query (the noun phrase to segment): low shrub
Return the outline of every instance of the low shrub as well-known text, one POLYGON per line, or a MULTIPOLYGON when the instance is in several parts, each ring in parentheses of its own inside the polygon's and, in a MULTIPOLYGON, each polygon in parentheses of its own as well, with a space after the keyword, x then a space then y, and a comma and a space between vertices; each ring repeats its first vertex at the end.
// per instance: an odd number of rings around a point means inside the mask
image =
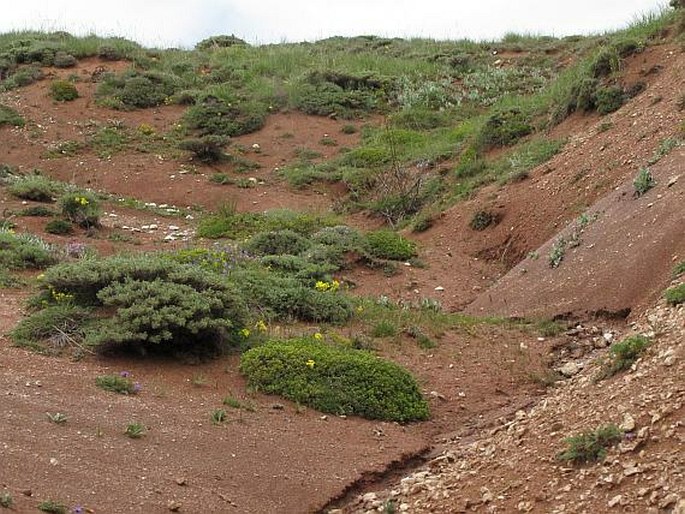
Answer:
POLYGON ((187 139, 180 142, 178 147, 183 150, 191 152, 200 162, 211 163, 220 161, 226 157, 223 149, 229 142, 228 138, 224 136, 212 135, 208 135, 200 137, 187 139))
POLYGON ((25 269, 29 268, 36 269, 44 268, 53 264, 57 261, 53 247, 37 237, 30 234, 14 234, 13 232, 12 231, 0 231, 0 267, 11 269, 25 269))
POLYGON ((117 256, 104 259, 88 259, 60 264, 47 270, 41 282, 41 292, 32 302, 40 306, 53 305, 66 298, 76 306, 94 308, 93 314, 84 325, 84 344, 100 351, 121 349, 173 353, 213 354, 223 349, 226 343, 236 340, 238 332, 244 325, 247 313, 239 292, 212 271, 176 262, 164 256, 150 254, 137 256, 117 256))
POLYGON ((23 117, 17 112, 13 109, 5 105, 0 104, 0 127, 4 125, 9 125, 17 127, 23 127, 25 124, 23 117))
POLYGON ((373 258, 404 261, 416 256, 417 254, 415 243, 394 232, 387 230, 380 230, 367 233, 364 237, 364 248, 373 258))
POLYGON ((484 147, 492 147, 512 145, 521 138, 532 133, 534 129, 530 122, 529 117, 522 111, 515 108, 497 111, 490 115, 481 129, 477 137, 479 144, 484 147))
POLYGON ((315 322, 342 323, 350 319, 353 313, 353 306, 351 300, 345 295, 338 291, 320 291, 308 283, 312 280, 302 279, 261 268, 252 265, 252 267, 238 268, 230 275, 230 280, 240 292, 241 296, 252 310, 261 312, 267 317, 289 321, 297 320, 315 322))
POLYGON ((248 46, 247 42, 232 34, 230 35, 220 35, 214 36, 204 39, 196 44, 195 47, 198 50, 215 50, 221 48, 229 48, 233 46, 248 46))
POLYGON ((63 219, 55 219, 48 222, 45 226, 45 231, 48 233, 58 235, 64 235, 73 233, 74 230, 71 222, 67 220, 63 219))
POLYGON ((49 208, 42 205, 28 207, 22 210, 18 214, 19 216, 34 217, 52 217, 57 214, 54 210, 49 208))
POLYGON ((567 438, 564 441, 568 447, 566 450, 558 454, 557 458, 562 461, 580 464, 602 460, 606 455, 606 449, 621 441, 623 437, 623 432, 615 425, 611 424, 600 427, 593 431, 585 432, 581 434, 567 438))
POLYGON ((622 88, 617 86, 611 86, 607 87, 601 87, 596 90, 595 99, 595 104, 597 112, 603 115, 608 114, 617 110, 623 105, 625 98, 624 92, 622 88))
POLYGON ((397 365, 374 356, 368 352, 332 347, 311 339, 296 339, 288 341, 274 341, 247 351, 241 358, 240 370, 247 377, 249 385, 264 393, 281 395, 291 400, 321 411, 341 415, 356 415, 367 418, 401 422, 419 421, 429 418, 428 405, 413 377, 405 370, 397 365))
POLYGON ((42 202, 50 202, 54 201, 54 197, 63 189, 61 185, 42 175, 35 174, 18 177, 10 183, 7 190, 10 194, 21 199, 42 202))
POLYGON ((479 210, 473 214, 472 218, 469 224, 470 228, 477 231, 481 231, 484 230, 491 225, 497 223, 497 217, 494 213, 487 211, 483 210, 479 210))
POLYGON ((87 191, 80 192, 70 192, 63 195, 59 200, 62 215, 68 220, 77 225, 83 228, 100 227, 100 218, 101 212, 100 203, 96 195, 87 191))
POLYGON ((255 235, 243 245, 244 249, 249 252, 256 255, 297 255, 308 249, 311 245, 310 241, 305 237, 291 230, 287 229, 285 230, 259 233, 255 235))
POLYGON ((232 137, 257 131, 262 128, 266 120, 267 109, 262 105, 254 102, 229 103, 215 97, 207 97, 196 105, 191 106, 186 112, 183 119, 187 127, 193 130, 198 130, 202 136, 211 135, 228 136, 232 137))
POLYGON ((50 96, 56 101, 63 102, 72 101, 79 97, 78 90, 72 82, 65 80, 55 80, 50 85, 50 96))
POLYGON ((681 284, 670 288, 665 291, 664 296, 668 304, 675 306, 680 304, 685 303, 685 284, 681 284))
POLYGON ((54 61, 53 65, 58 68, 66 68, 73 67, 77 64, 77 60, 74 56, 63 51, 57 51, 55 54, 54 61))
POLYGON ((35 312, 28 317, 21 320, 9 334, 16 345, 41 349, 43 344, 58 348, 63 347, 71 341, 82 341, 82 335, 81 327, 89 315, 89 310, 74 305, 69 301, 63 300, 35 312))

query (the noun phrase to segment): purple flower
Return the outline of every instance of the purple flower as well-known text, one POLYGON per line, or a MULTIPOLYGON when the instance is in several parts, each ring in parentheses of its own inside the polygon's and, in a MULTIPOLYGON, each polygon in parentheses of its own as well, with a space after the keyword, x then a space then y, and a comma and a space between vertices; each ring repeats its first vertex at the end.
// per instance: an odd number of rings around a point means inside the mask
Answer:
POLYGON ((120 376, 124 378, 128 378, 130 376, 130 372, 128 371, 121 371, 120 374, 120 376))
POLYGON ((82 506, 78 505, 74 507, 72 511, 73 514, 82 514, 85 512, 82 506))

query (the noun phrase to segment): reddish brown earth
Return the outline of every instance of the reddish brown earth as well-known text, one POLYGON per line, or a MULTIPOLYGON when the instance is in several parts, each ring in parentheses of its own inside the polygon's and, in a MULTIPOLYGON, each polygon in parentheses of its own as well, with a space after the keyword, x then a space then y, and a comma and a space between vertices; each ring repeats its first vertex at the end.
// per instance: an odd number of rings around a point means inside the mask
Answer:
MULTIPOLYGON (((3 421, 0 425, 0 489, 12 492, 16 512, 33 512, 40 501, 51 498, 95 512, 165 512, 177 507, 182 512, 314 512, 352 500, 356 494, 393 481, 384 471, 395 464, 400 477, 412 456, 434 455, 447 445, 472 441, 538 403, 551 353, 556 364, 586 356, 573 333, 547 339, 507 326, 476 325, 445 332, 436 348, 424 351, 409 341, 381 343, 380 353, 412 369, 431 403, 432 420, 407 426, 323 415, 282 400, 248 392, 234 356, 199 365, 139 359, 106 359, 88 355, 78 362, 13 347, 7 336, 1 336, 0 389, 3 421), (94 386, 96 375, 127 370, 144 386, 140 395, 126 397, 109 394, 94 386), (229 409, 229 422, 214 427, 209 417, 228 395, 252 404, 254 411, 229 409), (137 441, 123 436, 124 427, 133 420, 146 424, 147 434, 137 441), (46 413, 65 413, 69 420, 62 425, 51 424, 46 413)), ((683 177, 668 188, 670 177, 680 175, 684 156, 680 148, 652 167, 659 185, 640 200, 630 198, 630 180, 665 138, 676 135, 683 116, 676 103, 683 90, 684 54, 675 47, 660 45, 630 61, 626 81, 646 80, 647 90, 608 118, 574 117, 555 129, 552 136, 570 138, 562 153, 530 174, 530 179, 506 187, 488 186, 472 199, 445 211, 428 232, 416 236, 426 268, 403 267, 397 276, 386 278, 375 272, 358 270, 351 274, 359 294, 406 299, 437 298, 451 311, 470 305, 473 312, 548 316, 589 311, 635 309, 651 302, 665 284, 673 259, 683 260, 683 177), (553 237, 587 208, 603 214, 583 232, 583 245, 569 252, 559 269, 546 268, 546 256, 553 237), (487 207, 500 215, 499 225, 477 233, 467 227, 473 213, 487 207), (614 127, 601 133, 597 128, 609 119, 614 127), (536 249, 540 259, 519 261, 536 249), (594 273, 584 277, 590 262, 594 273)), ((164 156, 123 151, 103 160, 91 152, 55 159, 44 159, 45 152, 63 140, 84 141, 92 127, 104 126, 114 119, 133 130, 144 122, 163 132, 177 122, 183 111, 173 105, 146 111, 120 112, 100 108, 91 101, 95 84, 79 81, 80 100, 58 105, 47 97, 47 80, 0 96, 30 121, 24 129, 0 128, 0 161, 27 171, 37 166, 54 177, 115 194, 171 206, 213 209, 225 202, 235 202, 239 210, 262 210, 279 206, 327 211, 340 195, 326 186, 299 191, 288 187, 274 170, 293 160, 295 148, 309 148, 328 156, 357 142, 358 135, 343 135, 340 121, 291 113, 273 115, 261 132, 234 140, 261 168, 246 175, 264 183, 248 189, 211 184, 207 179, 216 169, 164 156), (338 141, 338 148, 319 143, 326 133, 338 141)), ((149 250, 187 244, 195 225, 196 211, 184 211, 177 217, 124 208, 112 201, 106 208, 103 231, 93 238, 46 236, 51 242, 83 241, 104 253, 149 250), (157 223, 159 230, 131 230, 157 223), (164 242, 169 233, 181 234, 174 242, 164 242)), ((19 321, 28 291, 0 291, 0 333, 4 334, 19 321)), ((15 217, 19 229, 42 233, 44 219, 15 217)), ((16 210, 22 205, 0 189, 0 209, 16 210)), ((471 502, 471 510, 509 512, 518 505, 511 502, 497 509, 471 502)), ((77 72, 86 79, 102 62, 83 62, 77 72)), ((551 495, 536 510, 549 513, 560 504, 551 495)), ((446 501, 416 512, 454 512, 446 501)), ((356 215, 352 223, 373 227, 378 221, 356 215)), ((598 333, 612 328, 608 321, 597 320, 598 333)), ((276 333, 298 331, 292 327, 270 327, 276 333)), ((619 322, 612 329, 623 334, 629 330, 619 322)), ((544 484, 536 474, 528 487, 544 484)), ((482 479, 468 487, 484 488, 482 479)), ((218 170, 234 173, 229 165, 218 170)))

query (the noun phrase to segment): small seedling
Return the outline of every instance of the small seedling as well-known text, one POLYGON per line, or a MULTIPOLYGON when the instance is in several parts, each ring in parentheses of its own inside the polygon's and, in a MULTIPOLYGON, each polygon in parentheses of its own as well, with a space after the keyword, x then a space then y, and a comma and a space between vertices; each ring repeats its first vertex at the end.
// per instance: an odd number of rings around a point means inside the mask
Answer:
POLYGON ((681 284, 670 288, 665 291, 664 296, 668 304, 674 306, 681 304, 685 302, 685 284, 681 284))
POLYGON ((191 380, 191 384, 197 387, 202 387, 207 385, 208 381, 206 376, 202 373, 198 373, 193 376, 191 380))
POLYGON ((139 393, 141 389, 140 383, 132 381, 128 372, 123 372, 118 375, 104 375, 96 377, 96 382, 97 386, 103 389, 121 394, 128 394, 130 395, 139 393))
POLYGON ((10 493, 5 491, 1 494, 0 495, 0 507, 7 508, 11 508, 13 503, 13 499, 10 493))
POLYGON ((140 438, 144 435, 146 430, 144 424, 137 422, 129 423, 124 433, 128 437, 134 439, 140 438))
POLYGON ((38 504, 37 508, 41 511, 54 514, 67 514, 68 510, 67 506, 59 502, 51 500, 45 500, 38 504))
POLYGON ((212 413, 211 418, 212 422, 214 425, 218 425, 224 422, 227 418, 227 414, 225 410, 221 409, 215 409, 212 413))
POLYGON ((59 424, 65 424, 68 419, 68 418, 65 414, 58 412, 53 414, 48 412, 47 415, 49 419, 52 423, 59 424))
POLYGON ((654 187, 656 183, 651 173, 648 168, 641 168, 638 174, 635 178, 633 182, 634 190, 634 195, 636 198, 641 196, 654 187))

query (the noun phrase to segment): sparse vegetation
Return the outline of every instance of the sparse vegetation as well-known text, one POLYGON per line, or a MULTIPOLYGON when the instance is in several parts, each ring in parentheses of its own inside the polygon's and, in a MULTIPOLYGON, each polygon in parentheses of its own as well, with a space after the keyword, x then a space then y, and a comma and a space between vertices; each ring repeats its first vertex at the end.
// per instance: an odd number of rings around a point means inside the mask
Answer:
POLYGON ((146 433, 146 429, 145 425, 139 422, 133 422, 128 424, 123 434, 132 439, 138 439, 143 437, 146 433))
POLYGON ((0 128, 4 125, 8 125, 16 127, 22 127, 25 125, 25 121, 21 115, 13 109, 3 104, 0 104, 0 128))
POLYGON ((568 448, 559 454, 557 459, 567 462, 578 464, 590 463, 602 460, 606 455, 607 449, 614 445, 622 440, 623 436, 622 431, 615 425, 611 424, 600 427, 593 431, 584 432, 581 434, 564 439, 568 448))
POLYGON ((7 491, 3 491, 0 495, 0 507, 5 508, 11 508, 13 504, 13 499, 12 495, 8 492, 7 491))
POLYGON ((68 514, 68 507, 64 504, 60 502, 52 500, 44 500, 39 503, 37 507, 40 511, 52 514, 68 514))
POLYGON ((140 390, 140 385, 131 378, 127 372, 123 372, 120 374, 114 375, 101 375, 96 378, 96 385, 105 390, 121 394, 130 395, 137 394, 140 390))
POLYGON ((675 306, 680 304, 685 303, 685 284, 681 284, 670 288, 665 291, 664 296, 668 304, 675 306))
POLYGON ((634 363, 638 359, 651 343, 650 339, 641 335, 633 335, 611 346, 609 354, 609 358, 603 365, 596 379, 599 380, 609 378, 622 371, 629 369, 634 363))
POLYGON ((648 168, 641 168, 639 172, 635 178, 633 182, 634 190, 634 196, 637 197, 643 196, 645 194, 656 185, 656 181, 648 168))

